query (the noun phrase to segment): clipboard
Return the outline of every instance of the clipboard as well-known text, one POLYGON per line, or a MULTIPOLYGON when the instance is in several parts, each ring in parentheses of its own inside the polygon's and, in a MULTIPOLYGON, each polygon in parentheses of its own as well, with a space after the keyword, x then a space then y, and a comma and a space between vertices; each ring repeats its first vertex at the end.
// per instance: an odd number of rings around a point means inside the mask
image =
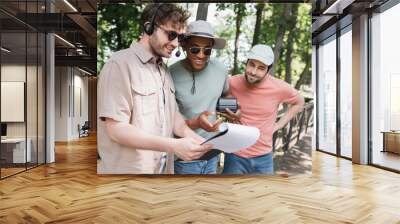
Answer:
POLYGON ((249 147, 256 143, 260 136, 260 132, 258 128, 243 125, 227 123, 222 123, 220 126, 220 132, 209 138, 200 145, 206 144, 210 144, 214 145, 214 149, 206 153, 201 157, 197 160, 207 160, 217 155, 222 152, 229 153, 236 152, 249 147))

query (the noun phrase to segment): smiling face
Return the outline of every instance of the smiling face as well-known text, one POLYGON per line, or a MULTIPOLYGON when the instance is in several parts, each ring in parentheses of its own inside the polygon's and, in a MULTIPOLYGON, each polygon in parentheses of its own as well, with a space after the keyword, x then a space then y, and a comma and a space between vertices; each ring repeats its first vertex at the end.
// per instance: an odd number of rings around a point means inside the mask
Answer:
POLYGON ((213 39, 209 38, 192 36, 184 45, 184 50, 186 51, 187 57, 187 61, 193 70, 194 71, 199 71, 203 69, 206 65, 211 53, 211 51, 213 44, 213 39))
POLYGON ((256 84, 261 82, 266 76, 268 72, 268 66, 261 62, 257 60, 253 59, 249 59, 246 65, 245 74, 246 81, 250 84, 256 84))
POLYGON ((167 23, 163 25, 155 26, 155 32, 150 36, 149 41, 152 50, 157 56, 169 58, 170 57, 172 52, 178 45, 178 37, 174 38, 173 40, 169 40, 169 33, 174 32, 178 35, 183 33, 184 31, 182 26, 182 28, 174 26, 172 22, 167 22, 167 23))

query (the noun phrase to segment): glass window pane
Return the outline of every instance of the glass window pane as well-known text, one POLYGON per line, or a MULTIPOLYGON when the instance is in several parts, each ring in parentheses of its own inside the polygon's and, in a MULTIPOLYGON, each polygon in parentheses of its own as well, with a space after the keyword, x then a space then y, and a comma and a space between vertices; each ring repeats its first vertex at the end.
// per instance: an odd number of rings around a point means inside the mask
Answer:
POLYGON ((2 133, 1 148, 1 154, 2 178, 25 170, 26 161, 30 159, 30 144, 26 142, 25 100, 26 82, 26 32, 15 33, 9 32, 1 34, 1 46, 3 50, 1 50, 1 104, 0 108, 1 112, 2 133))
POLYGON ((372 93, 372 98, 371 102, 372 106, 371 118, 372 122, 372 142, 373 144, 372 163, 394 169, 400 170, 400 113, 399 109, 400 81, 400 69, 398 57, 398 52, 400 52, 400 46, 398 42, 400 35, 399 29, 396 29, 400 20, 400 4, 397 5, 379 14, 374 15, 371 20, 372 30, 372 55, 372 75, 371 79, 372 93))
POLYGON ((352 37, 351 26, 349 31, 340 36, 340 102, 340 109, 341 131, 341 145, 340 149, 343 156, 351 158, 352 156, 352 37))
POLYGON ((1 83, 2 103, 0 107, 2 116, 1 120, 2 124, 2 141, 0 147, 0 168, 1 178, 5 177, 24 170, 45 162, 45 55, 45 35, 31 26, 28 26, 22 21, 26 19, 38 19, 37 14, 45 12, 45 0, 25 1, 0 1, 0 7, 8 13, 0 12, 0 32, 1 56, 0 60, 1 70, 1 83), (9 15, 14 15, 17 19, 9 15), (11 114, 14 118, 10 118, 11 114))
POLYGON ((335 36, 333 36, 327 42, 320 45, 318 49, 318 105, 319 109, 318 116, 319 116, 318 133, 319 138, 318 145, 319 149, 325 151, 332 153, 336 153, 336 43, 335 36))

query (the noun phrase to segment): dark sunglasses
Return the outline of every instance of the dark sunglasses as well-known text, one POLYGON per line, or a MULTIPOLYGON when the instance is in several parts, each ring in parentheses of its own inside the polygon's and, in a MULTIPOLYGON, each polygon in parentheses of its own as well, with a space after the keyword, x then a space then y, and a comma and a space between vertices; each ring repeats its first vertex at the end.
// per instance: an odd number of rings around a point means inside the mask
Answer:
POLYGON ((158 25, 155 25, 158 27, 166 33, 168 37, 168 40, 171 41, 176 40, 174 39, 178 38, 178 41, 181 42, 185 39, 185 35, 183 34, 179 34, 175 31, 171 31, 167 30, 162 27, 158 25))
POLYGON ((189 49, 190 53, 195 54, 201 53, 200 52, 202 48, 203 50, 204 55, 211 55, 212 49, 213 48, 207 47, 190 47, 189 49))

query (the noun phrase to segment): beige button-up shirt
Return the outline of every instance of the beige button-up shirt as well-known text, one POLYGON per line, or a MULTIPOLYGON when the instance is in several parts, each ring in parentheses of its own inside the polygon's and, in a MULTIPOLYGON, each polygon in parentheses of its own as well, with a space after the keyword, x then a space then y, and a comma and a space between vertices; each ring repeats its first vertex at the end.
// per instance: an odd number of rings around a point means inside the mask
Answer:
POLYGON ((132 43, 131 48, 115 52, 104 66, 100 74, 98 86, 98 136, 97 140, 98 144, 98 151, 101 158, 98 164, 98 173, 133 174, 156 174, 161 173, 165 164, 164 160, 168 161, 164 173, 173 173, 173 154, 169 154, 167 159, 165 159, 165 153, 158 151, 146 150, 124 146, 110 139, 106 132, 104 118, 110 118, 116 121, 127 123, 133 125, 142 131, 155 135, 169 137, 173 137, 174 116, 177 111, 174 86, 166 65, 161 62, 157 62, 153 55, 149 52, 139 43, 132 43))

